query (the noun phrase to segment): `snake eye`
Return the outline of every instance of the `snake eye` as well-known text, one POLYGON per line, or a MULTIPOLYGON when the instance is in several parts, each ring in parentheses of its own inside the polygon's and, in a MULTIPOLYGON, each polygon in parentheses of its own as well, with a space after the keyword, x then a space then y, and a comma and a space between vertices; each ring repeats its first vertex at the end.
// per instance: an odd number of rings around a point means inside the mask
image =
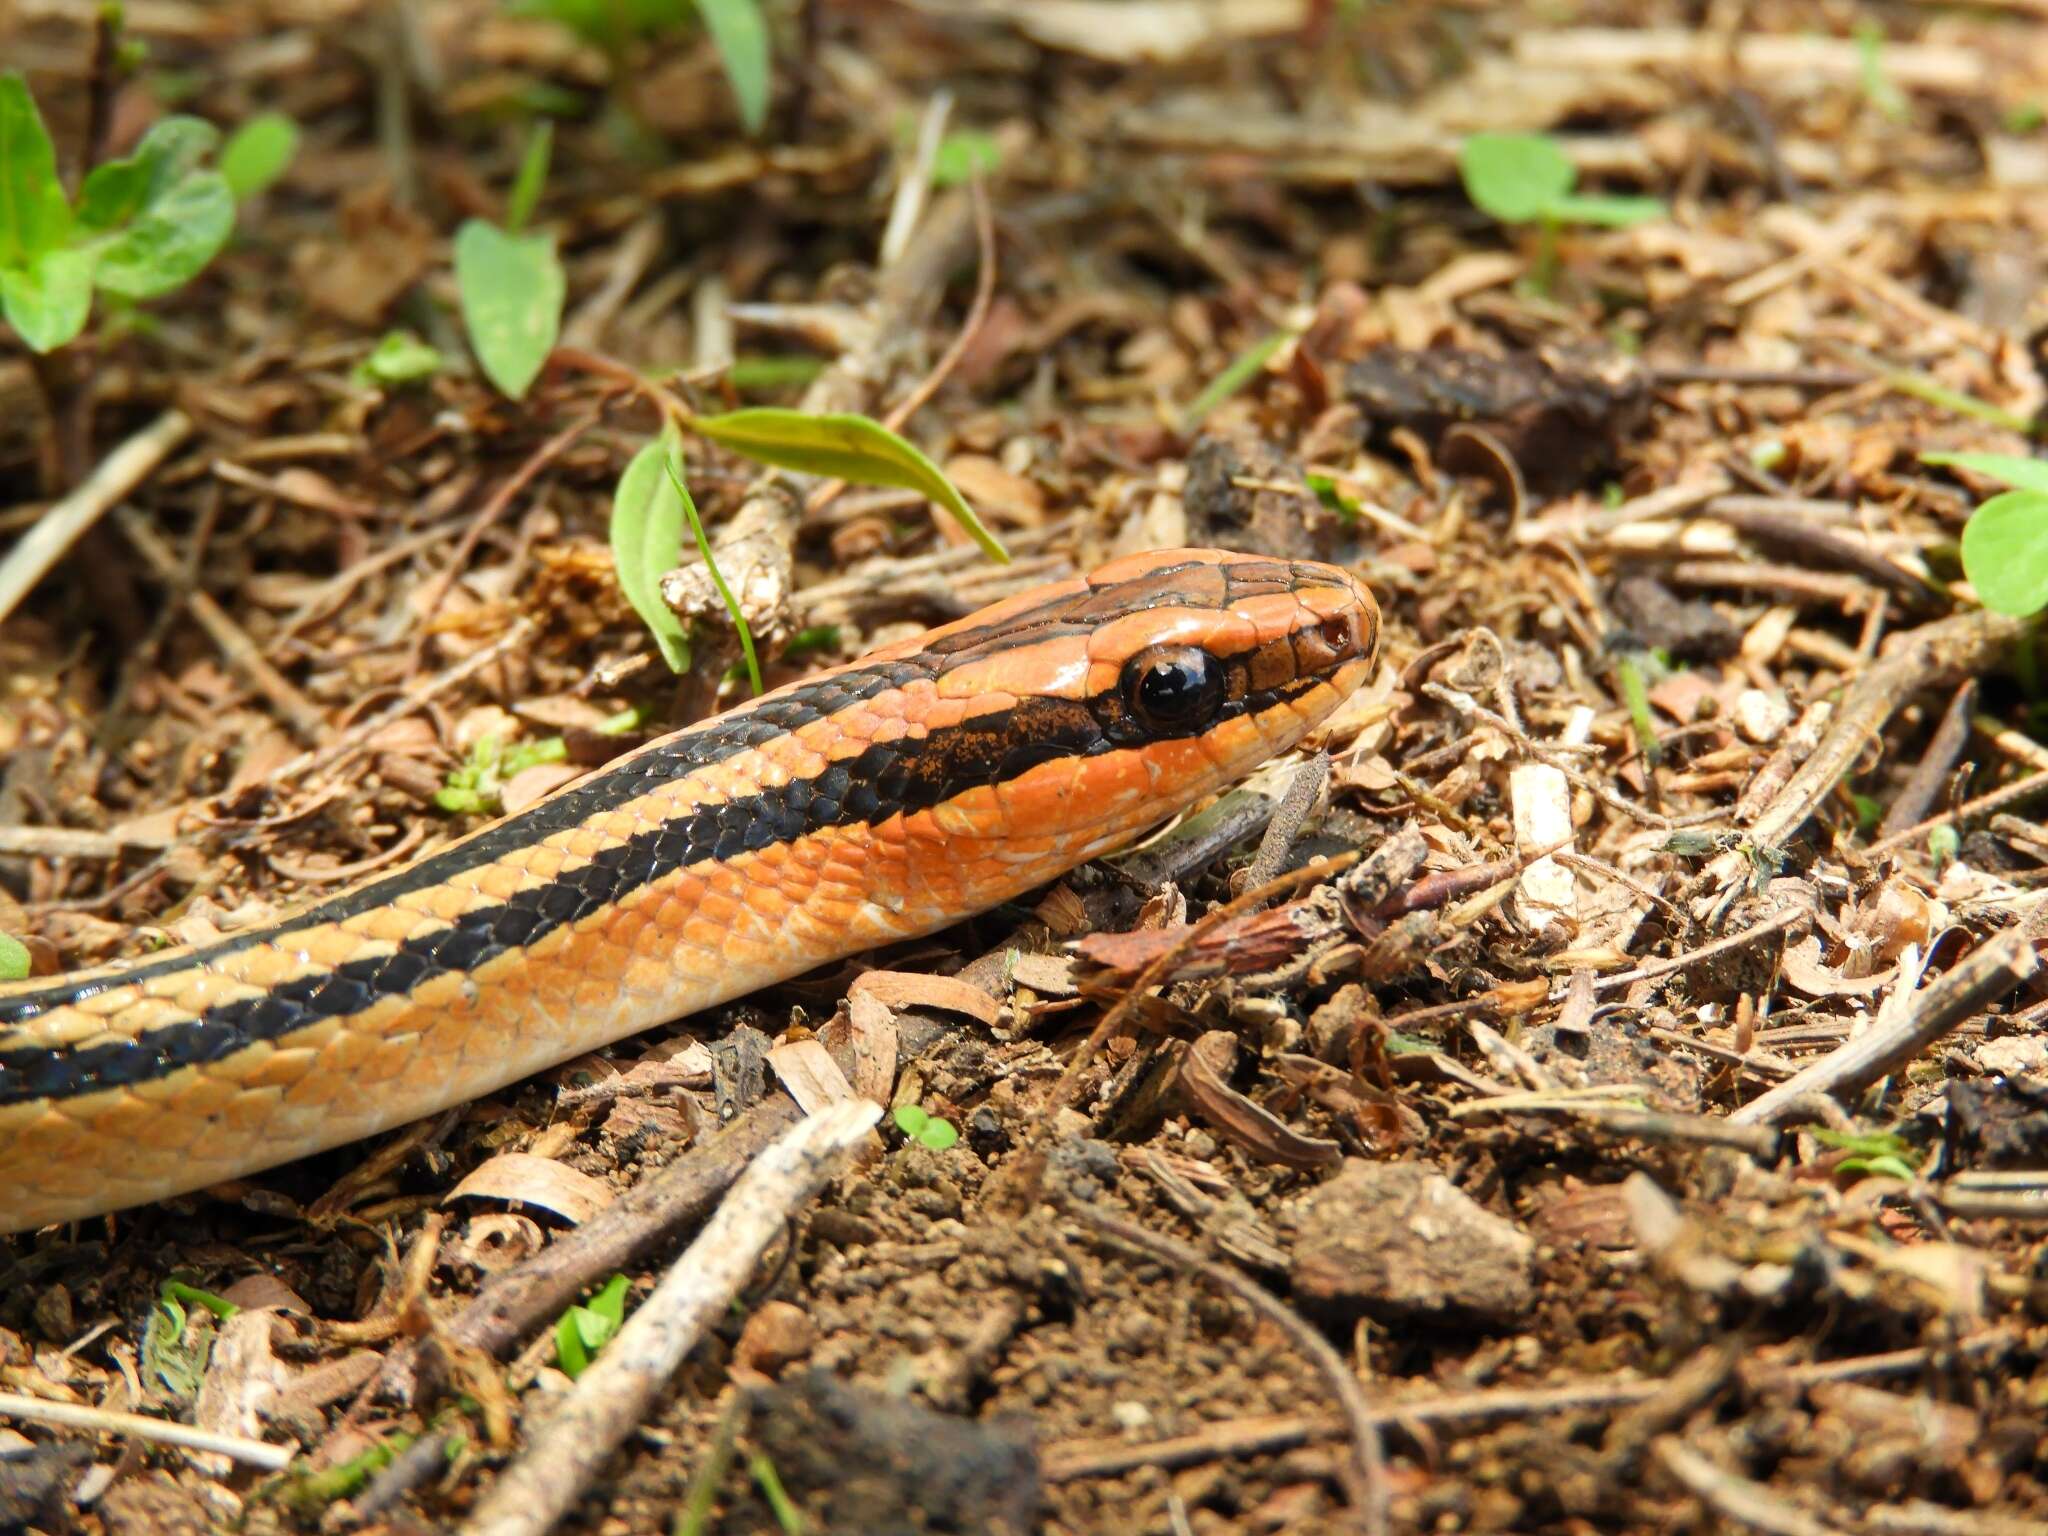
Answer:
POLYGON ((1217 718, 1225 698, 1223 671, 1203 650, 1193 647, 1166 647, 1144 652, 1126 664, 1120 684, 1126 705, 1144 727, 1156 733, 1177 733, 1203 730, 1217 718))

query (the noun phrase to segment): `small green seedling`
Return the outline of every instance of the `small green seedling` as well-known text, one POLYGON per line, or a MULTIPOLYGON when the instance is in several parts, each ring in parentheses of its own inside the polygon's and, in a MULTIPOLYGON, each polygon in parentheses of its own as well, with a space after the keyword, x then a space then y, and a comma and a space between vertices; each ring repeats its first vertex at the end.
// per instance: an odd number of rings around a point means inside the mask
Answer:
POLYGON ((568 756, 566 741, 558 735, 507 746, 496 736, 485 736, 474 744, 467 760, 449 774, 442 788, 435 792, 434 803, 438 809, 451 814, 495 814, 502 809, 502 794, 507 782, 526 769, 544 763, 562 762, 568 756))
POLYGON ((594 1354, 619 1331, 623 1321, 625 1301, 631 1283, 624 1274, 615 1274, 588 1304, 568 1307, 558 1322, 556 1333, 557 1359, 561 1368, 572 1380, 578 1378, 588 1367, 594 1354))
POLYGON ((1961 542, 1963 570, 1984 606, 2001 614, 2023 618, 2048 606, 2048 462, 2014 455, 1967 453, 1925 453, 1920 456, 1924 463, 1974 471, 2014 487, 1981 503, 1965 525, 1961 542))
POLYGON ((494 385, 510 398, 522 398, 551 353, 558 338, 567 280, 552 235, 521 233, 533 211, 545 181, 552 145, 552 125, 543 121, 530 138, 507 203, 506 225, 502 228, 478 217, 464 221, 453 244, 459 303, 478 363, 494 385))
POLYGON ((241 1309, 219 1295, 173 1279, 164 1281, 145 1325, 141 1351, 142 1369, 147 1379, 160 1385, 172 1396, 186 1400, 196 1395, 203 1378, 211 1345, 210 1336, 188 1332, 189 1307, 198 1306, 224 1321, 241 1309))
POLYGON ((361 385, 379 387, 400 387, 430 379, 444 367, 445 360, 440 352, 408 330, 398 329, 386 333, 351 373, 352 380, 361 385))
POLYGON ((1937 873, 1956 860, 1960 851, 1960 836, 1953 824, 1946 823, 1930 830, 1928 837, 1928 848, 1930 860, 1937 873))
POLYGON ((934 186, 948 187, 966 184, 978 176, 985 178, 994 174, 1001 164, 1001 147, 992 135, 975 130, 956 130, 943 136, 933 160, 931 176, 934 186))
POLYGON ((1304 476, 1307 487, 1322 506, 1350 525, 1358 522, 1362 512, 1361 502, 1344 491, 1334 477, 1321 472, 1309 472, 1304 476))
POLYGON ((0 981, 20 981, 28 978, 32 970, 32 957, 27 947, 11 935, 0 933, 0 981))
POLYGON ((296 123, 284 114, 272 112, 248 120, 229 137, 220 154, 219 168, 237 202, 245 202, 266 190, 281 178, 296 155, 300 136, 296 123))
POLYGON ((1825 1146, 1847 1151, 1849 1155, 1836 1164, 1836 1172, 1851 1175, 1863 1175, 1909 1181, 1915 1177, 1915 1171, 1909 1160, 1914 1148, 1901 1137, 1891 1132, 1848 1132, 1816 1127, 1810 1133, 1825 1146))
POLYGON ((1667 208, 1659 198, 1575 193, 1577 170, 1557 142, 1544 134, 1485 134, 1470 135, 1460 148, 1460 172, 1467 195, 1478 208, 1506 224, 1538 224, 1540 241, 1535 278, 1538 288, 1547 288, 1555 271, 1557 231, 1569 224, 1625 228, 1664 216, 1667 208))
POLYGON ((1870 20, 1858 24, 1854 34, 1858 50, 1861 80, 1865 97, 1876 110, 1893 122, 1904 123, 1910 115, 1909 103, 1887 70, 1883 54, 1885 35, 1882 27, 1870 20))
POLYGON ((201 163, 219 144, 219 131, 199 117, 167 116, 149 129, 130 156, 93 167, 72 203, 57 174, 54 146, 23 76, 11 71, 0 76, 0 313, 33 351, 46 354, 76 338, 86 324, 95 290, 126 302, 157 298, 179 289, 206 267, 225 244, 235 221, 235 197, 226 175, 201 163))
POLYGON ((948 1119, 932 1115, 920 1106, 907 1104, 896 1108, 893 1113, 894 1122, 907 1138, 934 1151, 944 1151, 955 1145, 959 1138, 958 1130, 948 1119))

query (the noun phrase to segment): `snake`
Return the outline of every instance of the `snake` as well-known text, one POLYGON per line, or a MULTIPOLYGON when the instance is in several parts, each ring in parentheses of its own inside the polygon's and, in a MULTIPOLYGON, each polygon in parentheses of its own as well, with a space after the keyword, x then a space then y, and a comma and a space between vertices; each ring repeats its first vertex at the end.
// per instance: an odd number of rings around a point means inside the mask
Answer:
POLYGON ((1117 851, 1300 742, 1361 686, 1377 663, 1380 613, 1365 583, 1340 565, 1199 548, 1131 554, 794 682, 634 749, 527 807, 350 889, 209 942, 0 990, 0 1232, 22 1232, 186 1195, 435 1115, 645 1030, 1017 900, 1094 858, 1117 851))

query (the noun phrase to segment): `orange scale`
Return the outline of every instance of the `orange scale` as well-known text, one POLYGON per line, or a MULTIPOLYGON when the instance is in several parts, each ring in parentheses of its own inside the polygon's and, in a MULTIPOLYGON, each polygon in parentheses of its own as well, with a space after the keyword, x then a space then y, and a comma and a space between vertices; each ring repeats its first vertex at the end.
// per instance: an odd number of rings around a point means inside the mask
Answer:
POLYGON ((33 1106, 22 1106, 28 1112, 17 1122, 12 1113, 0 1117, 0 1168, 38 1169, 61 1166, 79 1160, 90 1152, 93 1133, 89 1125, 72 1114, 53 1108, 38 1110, 33 1106))
POLYGON ((1087 636, 1077 635, 1045 640, 1029 647, 1000 651, 982 659, 953 668, 937 681, 940 697, 966 701, 979 712, 998 712, 1012 708, 1018 698, 1032 696, 1085 698, 1090 659, 1087 636))
POLYGON ((214 1125, 223 1133, 260 1134, 268 1131, 283 1097, 283 1090, 274 1086, 240 1092, 218 1109, 213 1116, 214 1125))

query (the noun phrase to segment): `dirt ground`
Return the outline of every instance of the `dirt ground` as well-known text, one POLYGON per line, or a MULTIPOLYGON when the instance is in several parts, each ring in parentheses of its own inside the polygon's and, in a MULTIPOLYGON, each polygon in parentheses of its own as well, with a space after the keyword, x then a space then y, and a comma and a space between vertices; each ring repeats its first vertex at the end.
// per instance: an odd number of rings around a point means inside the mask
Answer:
POLYGON ((700 410, 793 404, 889 417, 946 472, 1014 557, 1000 567, 917 491, 826 484, 693 443, 691 485, 777 683, 1123 551, 1199 544, 1345 563, 1385 613, 1384 667, 1308 747, 1147 846, 954 929, 624 1043, 423 1125, 170 1203, 0 1241, 0 1393, 175 1422, 295 1452, 289 1469, 0 1409, 0 1528, 68 1533, 459 1529, 574 1398, 564 1327, 604 1355, 605 1306, 632 1318, 729 1189, 834 1074, 945 1127, 887 1117, 814 1197, 794 1195, 652 1409, 572 1498, 562 1531, 1146 1533, 1820 1531, 1989 1536, 2048 1530, 2048 985, 2036 973, 2048 831, 2026 815, 2048 772, 2036 629, 1982 607, 1958 564, 1963 523, 2001 483, 1928 453, 2030 454, 2048 422, 2048 14, 2038 4, 1415 4, 1304 0, 767 0, 774 59, 766 123, 746 132, 714 41, 695 20, 601 48, 559 19, 607 7, 353 0, 132 0, 111 53, 85 0, 0 2, 0 65, 26 72, 68 181, 169 111, 296 122, 298 153, 201 276, 165 298, 97 309, 79 342, 38 358, 0 327, 0 559, 128 442, 158 444, 0 626, 0 923, 45 975, 219 935, 418 856, 645 740, 747 696, 732 631, 693 558, 664 590, 692 623, 693 665, 674 676, 621 591, 607 532, 614 485, 657 426, 655 379, 700 410), (545 116, 556 138, 535 216, 567 269, 561 344, 523 399, 495 390, 469 358, 450 247, 465 218, 502 219, 524 144, 545 116), (1484 133, 1548 135, 1588 196, 1661 199, 1654 216, 1495 219, 1466 195, 1459 147, 1484 133), (398 330, 437 355, 410 379, 365 363, 398 330))

